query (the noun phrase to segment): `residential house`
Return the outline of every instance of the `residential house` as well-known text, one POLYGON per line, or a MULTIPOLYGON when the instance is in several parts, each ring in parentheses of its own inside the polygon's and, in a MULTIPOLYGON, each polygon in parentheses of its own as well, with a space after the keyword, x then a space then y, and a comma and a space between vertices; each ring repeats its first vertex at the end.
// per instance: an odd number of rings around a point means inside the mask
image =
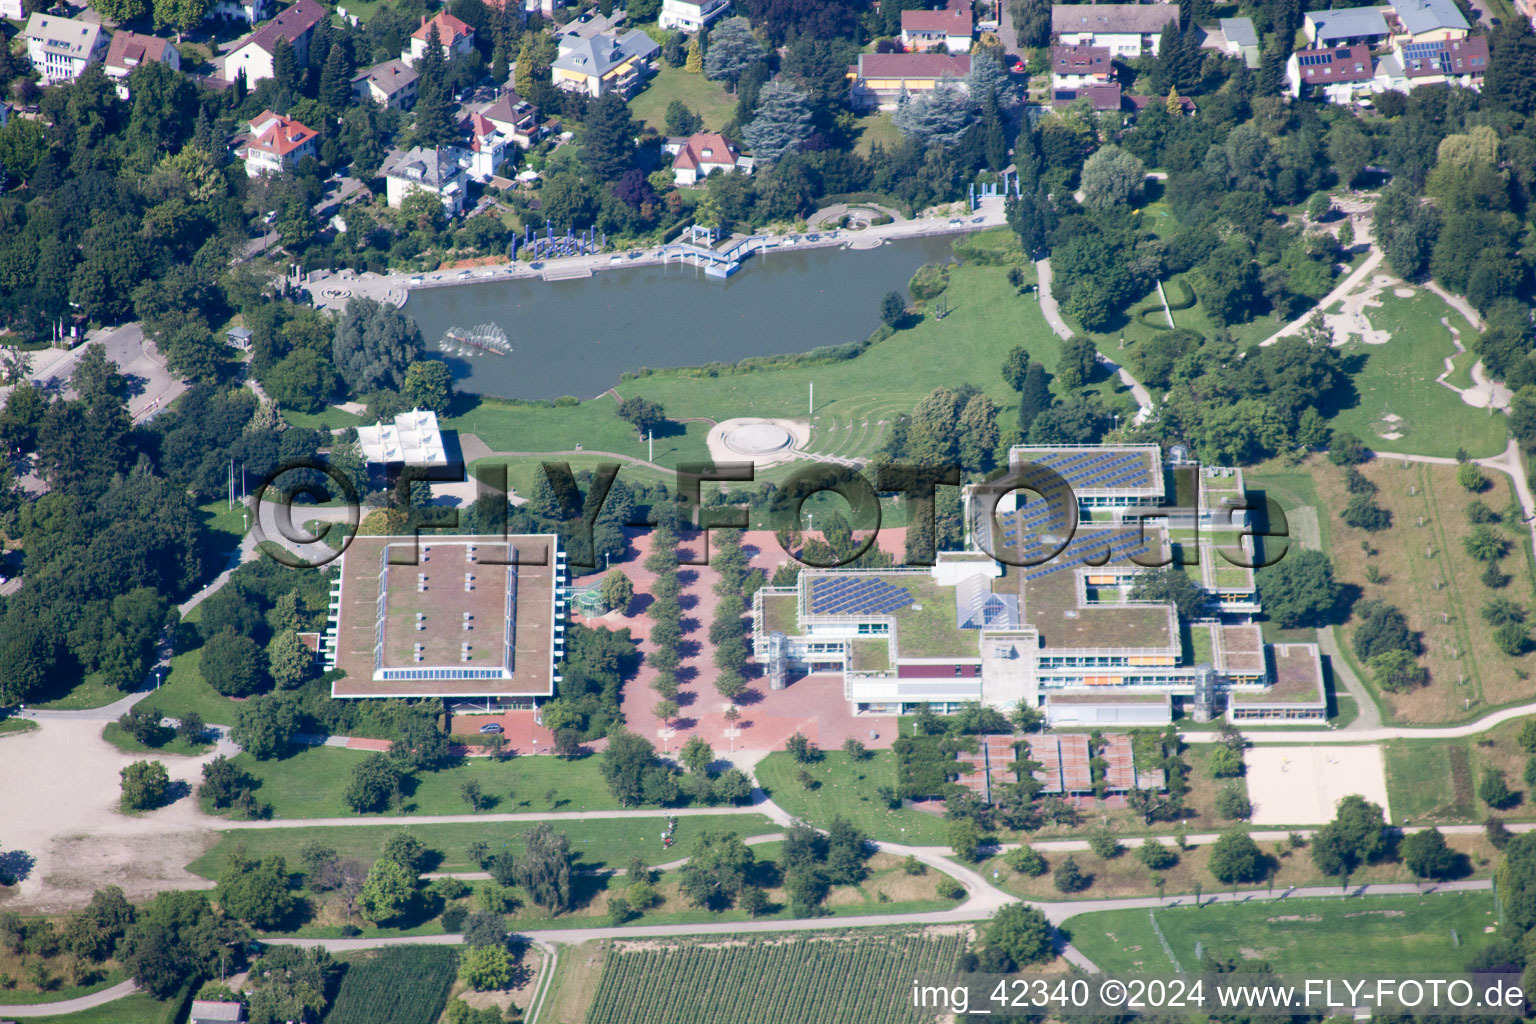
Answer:
POLYGON ((267 111, 250 121, 251 141, 246 145, 244 157, 248 176, 280 174, 293 168, 304 156, 317 156, 318 133, 294 119, 267 111))
POLYGON ((502 91, 495 101, 480 113, 495 126, 496 130, 523 149, 527 149, 543 135, 544 131, 537 108, 510 89, 502 91))
POLYGON ((1106 83, 1091 83, 1072 88, 1053 89, 1051 95, 1051 106, 1055 109, 1065 109, 1084 99, 1088 100, 1092 110, 1100 113, 1120 110, 1124 104, 1121 87, 1118 82, 1111 81, 1106 83))
POLYGON ((488 182, 507 159, 516 145, 511 138, 501 133, 498 127, 481 112, 471 114, 461 122, 461 129, 467 130, 470 141, 461 164, 471 177, 483 183, 488 182))
POLYGON ((204 19, 216 19, 228 21, 240 21, 253 26, 271 17, 273 10, 273 0, 217 0, 210 7, 204 19))
POLYGON ((300 66, 306 65, 308 58, 308 48, 316 26, 328 16, 328 11, 315 0, 299 0, 245 39, 226 59, 224 77, 232 83, 243 74, 248 87, 254 87, 258 82, 274 76, 274 59, 278 40, 283 39, 290 45, 300 66))
POLYGON ((437 195, 450 217, 462 211, 465 195, 465 174, 461 163, 462 153, 455 146, 438 149, 415 147, 407 151, 393 150, 382 167, 386 182, 386 202, 391 207, 399 207, 411 192, 426 191, 437 195))
POLYGON ((1464 39, 1469 35, 1470 26, 1452 0, 1404 0, 1389 9, 1389 26, 1398 30, 1394 34, 1394 47, 1411 42, 1433 42, 1464 39))
POLYGON ((664 152, 674 155, 672 166, 676 185, 695 185, 716 172, 728 173, 737 170, 750 174, 753 166, 751 158, 743 156, 735 146, 718 133, 697 133, 689 137, 668 139, 663 148, 664 152))
POLYGON ((895 110, 903 96, 912 96, 931 92, 941 85, 951 85, 964 89, 971 66, 971 57, 967 54, 924 53, 875 54, 864 53, 859 55, 857 64, 850 68, 852 105, 857 109, 895 110))
POLYGON ((1302 50, 1293 53, 1286 64, 1286 75, 1291 96, 1318 95, 1333 103, 1348 104, 1370 91, 1375 71, 1369 48, 1364 42, 1351 45, 1302 50))
POLYGON ((1260 62, 1259 38, 1251 18, 1242 18, 1221 18, 1219 24, 1223 42, 1222 49, 1228 55, 1242 59, 1249 69, 1258 69, 1260 62))
POLYGON ((104 63, 104 70, 108 77, 116 80, 116 90, 120 99, 128 100, 130 96, 127 80, 134 69, 142 64, 162 62, 179 71, 181 64, 179 51, 169 40, 120 29, 112 37, 104 63))
POLYGON ((1110 50, 1106 47, 1083 45, 1058 45, 1052 47, 1051 60, 1051 85, 1053 89, 1077 89, 1087 85, 1100 85, 1110 82, 1115 76, 1110 50))
POLYGON ((965 53, 970 50, 974 28, 973 12, 970 0, 962 0, 956 5, 940 10, 904 10, 901 15, 901 41, 904 48, 910 51, 944 50, 951 53, 965 53))
POLYGON ((650 73, 652 61, 661 49, 647 34, 639 30, 631 30, 621 36, 599 33, 585 39, 565 35, 560 38, 558 55, 551 68, 552 81, 557 87, 567 91, 584 92, 594 98, 613 91, 628 99, 650 73))
POLYGON ((355 74, 351 83, 353 94, 359 99, 369 100, 388 109, 407 110, 413 107, 418 97, 419 75, 404 59, 392 59, 355 74))
POLYGON ((100 25, 69 18, 32 13, 22 34, 27 42, 28 55, 34 68, 38 70, 44 85, 75 80, 90 63, 102 59, 109 39, 100 25))
POLYGON ((676 30, 692 34, 706 27, 726 12, 730 5, 730 0, 663 0, 658 19, 658 26, 665 30, 676 30))
POLYGON ((253 340, 253 333, 249 328, 242 326, 236 326, 230 328, 226 333, 226 342, 230 347, 242 352, 249 351, 253 340))
POLYGON ((1392 90, 1407 93, 1420 86, 1440 84, 1480 89, 1489 63, 1488 39, 1484 35, 1458 39, 1407 43, 1376 61, 1373 90, 1378 92, 1392 90))
POLYGON ((19 21, 27 17, 22 0, 0 0, 0 18, 19 21))
POLYGON ((188 1024, 241 1024, 245 1019, 243 1004, 236 1002, 194 1000, 189 1014, 188 1024))
POLYGON ((1178 25, 1179 5, 1170 3, 1132 4, 1057 4, 1052 6, 1052 32, 1058 42, 1068 44, 1084 44, 1108 47, 1114 57, 1136 58, 1147 52, 1157 56, 1160 33, 1167 24, 1178 25))
POLYGON ((474 46, 475 33, 472 26, 445 11, 441 11, 429 20, 423 16, 419 28, 413 32, 407 49, 402 51, 401 58, 414 64, 420 61, 426 53, 427 42, 431 31, 435 28, 446 59, 458 54, 467 54, 474 46))
POLYGON ((1306 38, 1318 50, 1334 47, 1350 47, 1360 43, 1374 48, 1386 43, 1392 34, 1381 7, 1368 7, 1322 11, 1311 11, 1304 16, 1303 31, 1306 38))

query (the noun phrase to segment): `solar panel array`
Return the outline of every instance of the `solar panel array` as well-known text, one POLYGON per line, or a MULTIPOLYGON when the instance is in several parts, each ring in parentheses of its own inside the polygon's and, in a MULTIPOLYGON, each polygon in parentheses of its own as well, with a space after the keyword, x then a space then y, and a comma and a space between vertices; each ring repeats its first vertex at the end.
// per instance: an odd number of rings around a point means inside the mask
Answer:
POLYGON ((1052 469, 1066 479, 1074 489, 1140 487, 1151 486, 1153 482, 1146 453, 1138 452, 1083 450, 1049 452, 1029 452, 1024 455, 1032 463, 1052 469))
POLYGON ((1298 63, 1300 67, 1318 66, 1331 63, 1332 59, 1332 55, 1328 53, 1306 53, 1298 55, 1298 63))
POLYGON ((1405 57, 1413 59, 1420 59, 1437 55, 1443 48, 1443 44, 1439 42, 1417 42, 1404 45, 1402 50, 1405 57))
POLYGON ((888 614, 915 603, 909 590, 877 578, 853 576, 817 576, 811 578, 808 611, 814 615, 847 614, 888 614))
MULTIPOLYGON (((1052 559, 1024 576, 1026 582, 1041 579, 1063 570, 1070 570, 1081 564, 1101 565, 1115 559, 1129 559, 1132 555, 1154 553, 1152 538, 1130 534, 1078 534, 1070 544, 1052 559)), ((1020 551, 1025 560, 1044 557, 1054 545, 1048 546, 1037 541, 1033 541, 1020 551)))

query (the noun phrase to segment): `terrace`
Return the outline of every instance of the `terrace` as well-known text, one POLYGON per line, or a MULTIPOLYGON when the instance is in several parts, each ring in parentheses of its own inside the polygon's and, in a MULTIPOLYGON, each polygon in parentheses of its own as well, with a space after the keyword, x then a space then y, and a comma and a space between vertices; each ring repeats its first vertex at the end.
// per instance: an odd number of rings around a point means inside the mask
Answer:
POLYGON ((1251 709, 1269 705, 1312 706, 1326 706, 1326 698, 1321 663, 1315 646, 1304 644, 1276 644, 1271 649, 1272 685, 1261 691, 1231 691, 1229 697, 1233 705, 1251 709))
POLYGON ((1172 653, 1178 650, 1176 617, 1171 606, 1156 604, 1111 604, 1086 607, 1080 606, 1078 581, 1082 557, 1124 559, 1132 553, 1160 554, 1161 543, 1154 535, 1142 540, 1135 530, 1082 530, 1071 546, 1044 566, 1011 570, 996 582, 993 589, 1018 588, 1022 619, 1039 630, 1044 648, 1061 650, 1084 649, 1151 649, 1172 653))

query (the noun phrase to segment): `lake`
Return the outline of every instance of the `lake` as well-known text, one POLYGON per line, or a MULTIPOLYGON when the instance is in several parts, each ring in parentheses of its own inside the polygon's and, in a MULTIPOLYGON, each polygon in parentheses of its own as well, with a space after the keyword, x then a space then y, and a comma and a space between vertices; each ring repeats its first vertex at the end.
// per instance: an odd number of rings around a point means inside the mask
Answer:
POLYGON ((862 340, 879 326, 879 301, 888 291, 902 290, 919 265, 948 258, 954 235, 894 241, 874 250, 819 248, 754 255, 729 279, 706 278, 703 269, 677 264, 600 270, 590 278, 561 281, 515 280, 414 290, 404 310, 419 326, 431 352, 449 328, 494 323, 504 331, 511 346, 510 355, 477 354, 472 358, 445 356, 461 391, 509 398, 552 399, 566 394, 590 398, 617 384, 623 372, 735 361, 748 357, 793 353, 862 340))

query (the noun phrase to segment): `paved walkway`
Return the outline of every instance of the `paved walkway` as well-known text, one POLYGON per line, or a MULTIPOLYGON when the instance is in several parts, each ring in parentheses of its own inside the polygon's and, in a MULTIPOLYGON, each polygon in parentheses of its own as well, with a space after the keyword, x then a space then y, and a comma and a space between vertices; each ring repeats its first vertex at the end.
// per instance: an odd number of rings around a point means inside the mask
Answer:
MULTIPOLYGON (((1048 257, 1036 261, 1037 283, 1036 292, 1041 311, 1051 329, 1063 340, 1070 338, 1074 333, 1060 315, 1058 304, 1051 292, 1052 273, 1048 257)), ((1123 367, 1102 353, 1096 357, 1110 372, 1117 375, 1130 391, 1139 409, 1132 423, 1141 424, 1154 413, 1154 406, 1150 392, 1123 367)))
POLYGON ((94 1008, 138 992, 138 985, 130 979, 94 993, 72 999, 46 1003, 8 1006, 0 1005, 0 1017, 21 1019, 69 1014, 94 1008))
POLYGON ((1328 657, 1331 670, 1336 681, 1342 684, 1349 697, 1353 700, 1358 710, 1355 718, 1344 729, 1345 733, 1379 728, 1382 724, 1381 708, 1346 660, 1338 645, 1336 630, 1332 626, 1317 630, 1317 638, 1320 652, 1328 657))
POLYGON ((1282 338, 1296 335, 1310 321, 1316 312, 1323 310, 1351 293, 1370 277, 1383 261, 1385 255, 1381 249, 1374 246, 1365 261, 1323 298, 1299 317, 1260 343, 1261 348, 1275 344, 1282 338))

